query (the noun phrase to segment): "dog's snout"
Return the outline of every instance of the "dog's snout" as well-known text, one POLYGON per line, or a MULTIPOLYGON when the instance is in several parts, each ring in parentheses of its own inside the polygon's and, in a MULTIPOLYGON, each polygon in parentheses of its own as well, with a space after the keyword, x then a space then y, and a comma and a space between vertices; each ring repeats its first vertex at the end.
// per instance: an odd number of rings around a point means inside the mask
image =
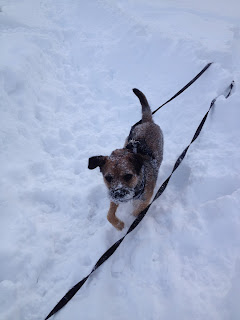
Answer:
POLYGON ((116 198, 122 198, 128 194, 129 194, 129 191, 125 189, 116 189, 118 190, 114 190, 112 193, 113 197, 116 198))

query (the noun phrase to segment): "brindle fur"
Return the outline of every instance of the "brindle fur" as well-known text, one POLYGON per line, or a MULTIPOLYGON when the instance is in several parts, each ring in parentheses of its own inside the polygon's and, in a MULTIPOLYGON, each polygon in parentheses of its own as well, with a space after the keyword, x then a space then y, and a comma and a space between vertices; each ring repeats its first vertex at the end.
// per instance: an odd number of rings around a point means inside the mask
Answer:
POLYGON ((133 89, 134 92, 138 97, 142 106, 142 123, 133 128, 131 132, 131 141, 144 141, 144 142, 151 154, 143 154, 126 148, 129 142, 129 137, 125 140, 124 148, 113 151, 110 156, 97 156, 89 158, 89 169, 93 169, 99 166, 103 176, 105 184, 109 190, 110 198, 110 206, 107 217, 108 221, 116 228, 121 231, 124 227, 124 223, 116 217, 116 211, 120 203, 132 200, 133 192, 143 180, 145 181, 144 190, 139 199, 133 199, 134 207, 133 215, 136 216, 149 204, 152 196, 158 175, 158 171, 162 161, 163 153, 163 135, 160 127, 153 122, 151 110, 144 94, 137 89, 133 89))

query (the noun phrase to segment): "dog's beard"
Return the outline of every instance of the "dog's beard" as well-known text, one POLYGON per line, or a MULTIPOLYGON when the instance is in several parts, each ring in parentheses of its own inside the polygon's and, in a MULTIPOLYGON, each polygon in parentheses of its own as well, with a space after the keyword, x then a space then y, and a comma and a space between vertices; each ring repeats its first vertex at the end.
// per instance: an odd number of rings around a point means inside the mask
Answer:
POLYGON ((111 201, 117 204, 127 202, 133 199, 135 192, 134 188, 120 188, 116 189, 110 189, 109 192, 109 197, 111 201))

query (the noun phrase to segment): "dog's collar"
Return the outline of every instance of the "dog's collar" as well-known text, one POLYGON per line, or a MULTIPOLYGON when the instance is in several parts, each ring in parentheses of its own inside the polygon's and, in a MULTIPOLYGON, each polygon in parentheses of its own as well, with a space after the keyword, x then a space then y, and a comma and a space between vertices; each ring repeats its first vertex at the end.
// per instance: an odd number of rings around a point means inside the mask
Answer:
POLYGON ((146 179, 144 169, 143 170, 143 177, 141 183, 135 187, 134 192, 133 200, 134 199, 139 199, 143 193, 145 188, 146 179))

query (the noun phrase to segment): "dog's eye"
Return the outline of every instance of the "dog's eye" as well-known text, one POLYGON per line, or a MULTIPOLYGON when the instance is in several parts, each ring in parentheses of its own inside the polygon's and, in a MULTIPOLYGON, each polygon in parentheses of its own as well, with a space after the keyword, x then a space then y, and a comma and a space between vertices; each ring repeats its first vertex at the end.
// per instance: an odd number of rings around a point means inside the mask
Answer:
POLYGON ((107 181, 108 182, 110 183, 113 179, 114 178, 110 175, 106 175, 105 178, 107 181))
POLYGON ((128 174, 124 175, 124 180, 126 181, 130 181, 132 179, 133 175, 131 174, 128 174))

